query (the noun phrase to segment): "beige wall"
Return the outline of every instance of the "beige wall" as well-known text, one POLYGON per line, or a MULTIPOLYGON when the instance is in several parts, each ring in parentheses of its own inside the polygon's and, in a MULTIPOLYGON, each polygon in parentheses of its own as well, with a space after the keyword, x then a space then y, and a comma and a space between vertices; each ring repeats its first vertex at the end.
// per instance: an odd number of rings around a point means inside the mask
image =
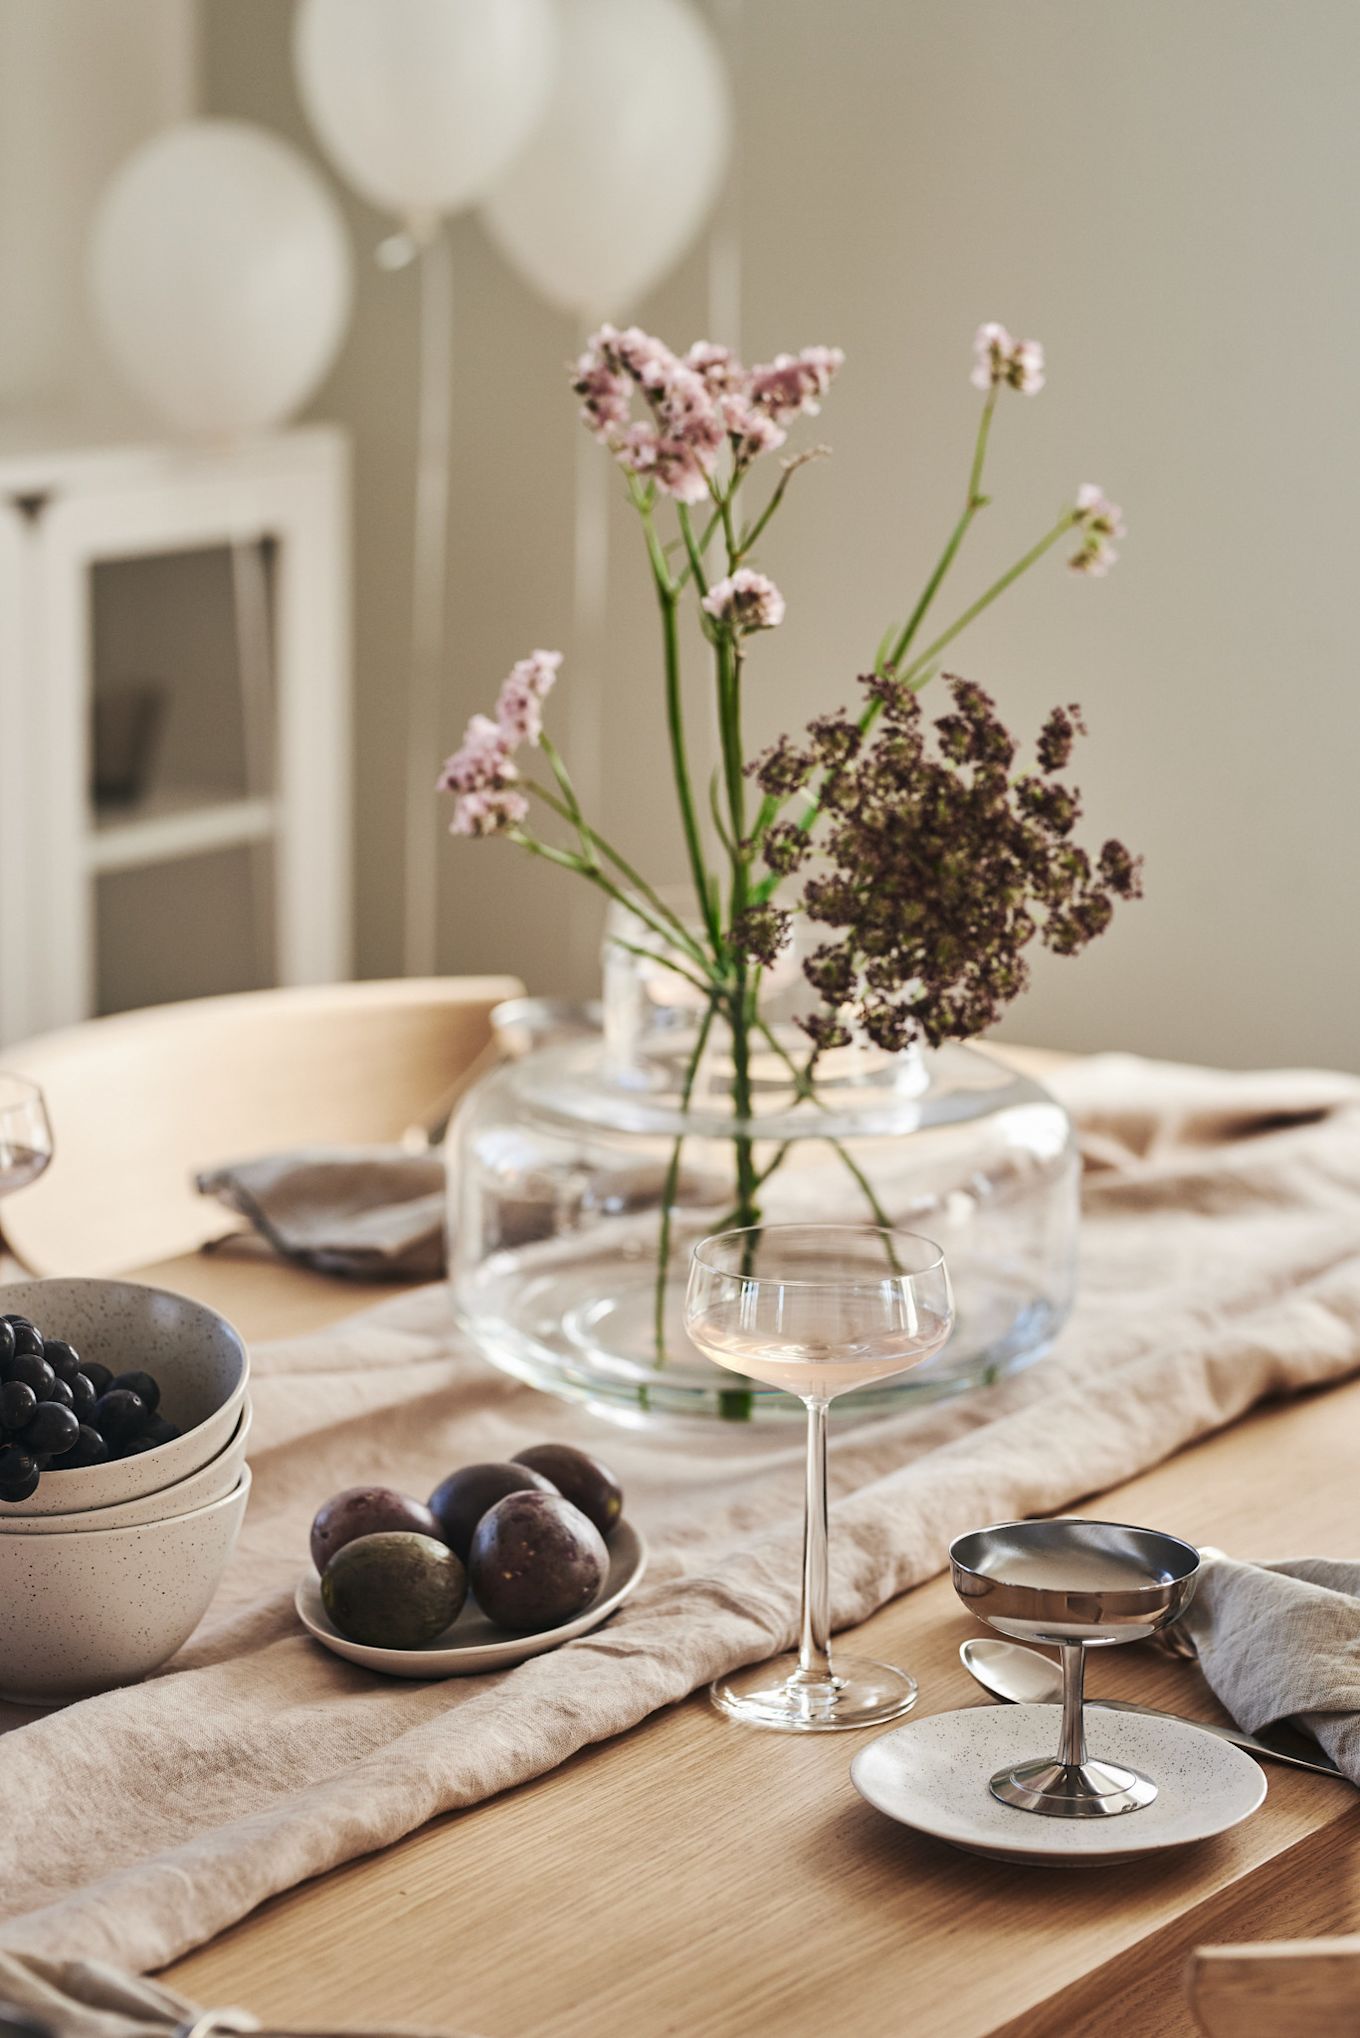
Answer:
POLYGON ((95 431, 116 430, 137 419, 137 410, 102 357, 87 314, 83 278, 85 243, 93 207, 110 172, 147 134, 193 110, 196 12, 186 0, 0 0, 0 274, 6 286, 0 321, 0 422, 20 413, 36 432, 41 416, 79 417, 95 431))
MULTIPOLYGON (((1000 418, 992 509, 956 584, 962 597, 1038 528, 1077 481, 1097 479, 1127 508, 1132 531, 1114 577, 1090 585, 1049 566, 969 639, 958 660, 1028 726, 1056 699, 1084 701, 1093 735, 1080 776, 1095 830, 1121 833, 1148 853, 1148 896, 1086 960, 1044 965, 1010 1032, 1074 1046, 1116 1045, 1236 1063, 1314 1060, 1360 1068, 1360 977, 1355 922, 1360 709, 1354 567, 1360 276, 1355 260, 1360 12, 1349 0, 1140 0, 969 0, 746 0, 738 117, 743 139, 744 341, 753 356, 819 339, 844 345, 850 361, 823 421, 837 458, 805 477, 765 561, 789 595, 789 622, 752 660, 754 737, 844 700, 884 623, 903 613, 960 496, 976 400, 967 383, 970 332, 995 316, 1047 344, 1051 387, 1000 418)), ((502 267, 473 219, 454 228, 460 313, 448 738, 525 648, 569 643, 573 410, 560 376, 574 334, 502 267)), ((315 408, 352 426, 358 447, 360 956, 366 974, 399 964, 401 693, 407 653, 414 278, 379 274, 368 259, 385 223, 347 199, 361 261, 353 338, 315 408)), ((618 512, 601 760, 608 824, 650 870, 680 874, 663 795, 657 657, 636 536, 618 512)), ((514 968, 542 989, 593 982, 589 933, 563 910, 567 880, 520 866, 504 844, 449 844, 444 859, 442 958, 450 969, 514 968)), ((203 0, 203 90, 207 108, 251 115, 305 139, 288 71, 286 0, 203 0)), ((706 328, 701 254, 635 313, 682 344, 706 328)))

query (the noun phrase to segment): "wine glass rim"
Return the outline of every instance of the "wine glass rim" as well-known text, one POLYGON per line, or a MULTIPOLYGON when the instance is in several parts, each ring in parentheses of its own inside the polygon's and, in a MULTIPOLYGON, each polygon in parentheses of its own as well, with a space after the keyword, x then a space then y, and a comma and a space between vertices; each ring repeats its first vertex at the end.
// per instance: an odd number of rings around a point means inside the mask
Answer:
POLYGON ((4 1086, 11 1085, 30 1099, 42 1099, 41 1086, 34 1080, 12 1069, 0 1065, 0 1095, 4 1086))
POLYGON ((945 1252, 934 1240, 923 1234, 891 1226, 791 1222, 730 1228, 701 1238, 692 1249, 692 1261, 716 1276, 752 1285, 788 1287, 825 1287, 879 1286, 885 1281, 914 1281, 945 1269, 945 1252), (734 1244, 748 1237, 791 1238, 794 1233, 833 1240, 837 1235, 866 1240, 900 1241, 928 1247, 932 1257, 909 1269, 887 1267, 882 1274, 848 1273, 842 1278, 824 1275, 804 1278, 774 1274, 746 1273, 720 1264, 705 1249, 734 1244))

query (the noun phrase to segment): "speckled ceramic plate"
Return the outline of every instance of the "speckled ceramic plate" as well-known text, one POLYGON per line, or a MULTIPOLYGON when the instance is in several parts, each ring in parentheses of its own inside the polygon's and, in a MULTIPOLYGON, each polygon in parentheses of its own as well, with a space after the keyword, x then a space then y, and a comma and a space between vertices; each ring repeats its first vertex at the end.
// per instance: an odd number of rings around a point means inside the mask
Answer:
POLYGON ((598 1597, 584 1612, 571 1621, 537 1634, 516 1634, 496 1626, 470 1600, 451 1627, 424 1648, 409 1651, 375 1647, 348 1640, 332 1624, 322 1603, 319 1576, 311 1569, 299 1583, 294 1599, 298 1615, 310 1634, 333 1653, 368 1668, 407 1679, 437 1679, 505 1670, 596 1628, 636 1589, 646 1570, 649 1549, 641 1533, 625 1520, 619 1522, 609 1542, 610 1569, 598 1597))
POLYGON ((1109 1865, 1210 1838, 1231 1828, 1259 1808, 1268 1788, 1263 1770, 1245 1752, 1180 1720, 1092 1710, 1087 1719, 1091 1756, 1132 1766, 1158 1783, 1157 1800, 1143 1809, 1106 1819, 1075 1821, 1046 1817, 1009 1807, 990 1795, 989 1779, 1002 1765, 1057 1752, 1061 1708, 1023 1704, 975 1707, 916 1719, 860 1748, 851 1765, 852 1782, 870 1804, 893 1819, 971 1852, 1002 1861, 1042 1866, 1109 1865))

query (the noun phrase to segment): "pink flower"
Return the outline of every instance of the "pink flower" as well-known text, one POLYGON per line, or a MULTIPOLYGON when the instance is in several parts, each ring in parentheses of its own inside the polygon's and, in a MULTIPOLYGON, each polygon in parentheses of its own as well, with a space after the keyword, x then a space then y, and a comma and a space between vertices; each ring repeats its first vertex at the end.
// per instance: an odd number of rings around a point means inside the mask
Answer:
POLYGON ((1097 484, 1085 483, 1077 491, 1076 506, 1085 528, 1102 536, 1114 538, 1124 536, 1126 529, 1121 509, 1110 501, 1097 484))
POLYGON ((503 683, 497 700, 496 724, 509 753, 523 741, 537 746, 542 736, 541 704, 555 682, 562 659, 561 652, 536 650, 528 658, 518 661, 503 683))
POLYGON ((976 363, 970 379, 975 387, 987 391, 1003 382, 1023 394, 1037 394, 1044 386, 1044 353, 1040 343, 1033 340, 1015 340, 1003 325, 991 321, 979 327, 974 344, 976 363))
POLYGON ((620 464, 653 482, 658 489, 687 504, 706 496, 725 443, 730 445, 738 468, 785 443, 784 422, 800 413, 812 415, 845 357, 838 348, 810 347, 747 372, 732 350, 707 340, 694 343, 682 360, 660 340, 633 326, 624 330, 605 324, 595 333, 574 367, 573 386, 582 400, 581 416, 589 429, 609 447, 620 464), (645 400, 648 416, 633 420, 629 402, 635 390, 645 400))
POLYGON ((722 396, 721 405, 724 421, 738 464, 744 466, 761 454, 776 450, 786 442, 787 432, 767 411, 754 405, 745 393, 739 391, 722 396))
POLYGON ((529 802, 523 793, 512 787, 495 787, 460 795, 455 802, 450 832, 458 836, 483 837, 508 831, 522 824, 529 814, 529 802))
POLYGON ((577 362, 573 386, 576 394, 582 398, 581 419, 596 437, 607 440, 612 432, 626 424, 629 412, 629 384, 625 378, 588 353, 583 353, 577 362))
POLYGON ((1120 556, 1109 540, 1125 535, 1126 528, 1122 510, 1110 500, 1096 484, 1086 483, 1079 488, 1076 501, 1078 527, 1082 532, 1082 541, 1077 551, 1070 556, 1068 563, 1072 570, 1094 578, 1104 577, 1120 556))
POLYGON ((764 575, 742 567, 733 575, 714 585, 700 605, 711 617, 738 632, 746 632, 778 626, 785 616, 785 600, 775 584, 764 575))
POLYGON ((513 746, 497 723, 483 714, 476 714, 468 721, 460 747, 445 761, 437 781, 437 789, 460 794, 497 787, 516 775, 509 757, 513 746))
POLYGON ((695 351, 695 363, 682 362, 663 342, 635 327, 621 331, 607 324, 594 335, 576 366, 574 387, 583 400, 582 417, 592 431, 607 442, 622 465, 653 480, 658 488, 683 502, 698 502, 705 494, 727 435, 715 392, 723 376, 739 370, 725 350, 705 346, 695 351), (630 398, 633 387, 641 393, 651 414, 643 421, 630 422, 630 398))
POLYGON ((817 415, 820 409, 820 401, 845 359, 842 349, 817 346, 803 349, 797 356, 781 353, 770 363, 752 369, 749 385, 750 401, 778 421, 800 414, 817 415))
POLYGON ((710 391, 720 395, 740 389, 747 381, 747 373, 731 349, 712 342, 700 341, 692 345, 685 356, 685 365, 701 377, 710 391))

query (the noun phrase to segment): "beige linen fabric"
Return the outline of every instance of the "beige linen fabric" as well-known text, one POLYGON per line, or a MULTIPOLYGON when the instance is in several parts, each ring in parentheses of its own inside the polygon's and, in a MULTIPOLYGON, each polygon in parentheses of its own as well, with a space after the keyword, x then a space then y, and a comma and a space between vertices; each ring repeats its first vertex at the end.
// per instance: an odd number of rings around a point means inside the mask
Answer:
MULTIPOLYGON (((0 1738, 0 1948, 106 1958, 146 1971, 212 1936, 275 1892, 555 1765, 586 1743, 617 1733, 729 1667, 786 1645, 796 1630, 802 1475, 797 1425, 784 1448, 754 1447, 740 1431, 665 1442, 610 1430, 491 1371, 451 1332, 442 1288, 411 1293, 330 1332, 255 1352, 254 1498, 236 1559, 209 1618, 169 1672, 48 1717, 5 1716, 17 1729, 0 1738), (544 1435, 585 1442, 614 1461, 655 1555, 646 1585, 602 1630, 503 1675, 425 1685, 390 1682, 332 1658, 300 1632, 290 1603, 315 1505, 333 1490, 365 1477, 424 1493, 457 1462, 502 1457, 544 1435)), ((1323 1075, 1224 1076, 1102 1057, 1059 1079, 1082 1123, 1090 1160, 1080 1302, 1053 1354, 1028 1372, 961 1400, 846 1432, 833 1445, 833 1606, 838 1625, 849 1624, 940 1568, 952 1535, 990 1519, 1060 1509, 1135 1473, 1271 1395, 1335 1380, 1360 1366, 1360 1082, 1323 1075)))

